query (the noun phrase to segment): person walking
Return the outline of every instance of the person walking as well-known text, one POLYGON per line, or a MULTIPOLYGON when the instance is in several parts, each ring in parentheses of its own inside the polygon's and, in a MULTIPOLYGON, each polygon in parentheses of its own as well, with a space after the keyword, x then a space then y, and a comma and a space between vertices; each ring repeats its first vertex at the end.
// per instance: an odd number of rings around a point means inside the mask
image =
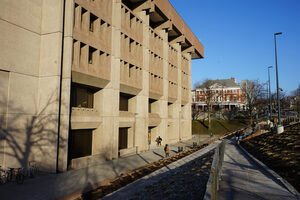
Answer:
POLYGON ((164 148, 165 153, 166 157, 169 157, 170 150, 168 144, 166 144, 164 148))
POLYGON ((157 146, 161 146, 162 138, 160 136, 156 139, 157 145, 157 146))

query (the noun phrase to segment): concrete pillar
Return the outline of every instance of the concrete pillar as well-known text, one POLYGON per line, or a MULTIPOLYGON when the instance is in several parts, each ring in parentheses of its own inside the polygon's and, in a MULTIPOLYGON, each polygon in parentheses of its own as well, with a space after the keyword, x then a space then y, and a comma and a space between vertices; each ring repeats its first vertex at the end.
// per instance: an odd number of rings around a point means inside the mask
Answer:
POLYGON ((166 30, 162 30, 160 31, 160 35, 163 39, 163 56, 162 54, 163 62, 163 96, 160 98, 159 103, 160 110, 159 114, 161 118, 161 122, 159 126, 158 127, 158 133, 157 137, 159 136, 163 139, 162 142, 163 145, 167 143, 169 141, 168 132, 168 121, 169 123, 168 116, 168 34, 164 31, 166 30))
POLYGON ((110 94, 109 96, 105 96, 106 102, 104 102, 103 106, 109 106, 112 115, 103 116, 103 124, 105 124, 104 130, 109 131, 105 134, 110 138, 111 152, 108 158, 118 158, 118 154, 119 122, 119 105, 120 83, 120 54, 121 32, 121 0, 113 0, 112 3, 112 45, 111 68, 111 82, 103 89, 105 94, 110 94))
POLYGON ((72 63, 73 41, 73 31, 74 1, 65 1, 65 13, 64 32, 64 41, 63 48, 64 46, 63 55, 62 71, 61 86, 61 102, 60 107, 61 111, 60 118, 59 137, 58 166, 58 171, 67 171, 68 149, 68 143, 70 114, 70 110, 71 78, 72 63))
POLYGON ((142 73, 143 77, 143 88, 141 92, 135 97, 136 99, 136 109, 135 114, 136 112, 135 125, 135 146, 138 146, 138 151, 144 151, 148 149, 148 126, 149 122, 148 115, 149 88, 149 28, 147 28, 149 25, 149 15, 146 15, 146 11, 143 11, 136 13, 138 17, 142 19, 143 21, 143 49, 142 47, 143 55, 143 69, 142 73))

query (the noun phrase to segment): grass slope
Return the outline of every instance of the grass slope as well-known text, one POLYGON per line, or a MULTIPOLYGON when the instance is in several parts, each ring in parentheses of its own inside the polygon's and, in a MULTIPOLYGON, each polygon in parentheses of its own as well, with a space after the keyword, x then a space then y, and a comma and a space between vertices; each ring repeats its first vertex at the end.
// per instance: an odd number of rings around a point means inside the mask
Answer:
POLYGON ((239 129, 239 128, 247 126, 250 123, 244 120, 212 120, 211 123, 212 123, 211 127, 211 131, 209 131, 208 128, 208 123, 207 119, 203 124, 203 121, 199 120, 193 120, 192 123, 192 133, 195 134, 210 134, 210 132, 214 133, 212 134, 222 135, 226 133, 227 132, 239 129))

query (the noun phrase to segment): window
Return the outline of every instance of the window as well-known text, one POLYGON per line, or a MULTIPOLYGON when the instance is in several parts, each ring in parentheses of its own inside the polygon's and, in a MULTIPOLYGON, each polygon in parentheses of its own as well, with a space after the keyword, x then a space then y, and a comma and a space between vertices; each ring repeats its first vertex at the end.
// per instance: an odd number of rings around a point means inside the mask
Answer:
POLYGON ((129 39, 129 52, 133 52, 135 44, 135 43, 133 39, 129 39))
POLYGON ((126 149, 128 146, 128 128, 119 128, 119 150, 122 149, 126 149))
POLYGON ((133 96, 128 94, 122 93, 120 93, 119 108, 120 111, 129 111, 129 101, 133 96))
POLYGON ((237 96, 235 95, 234 94, 233 99, 236 103, 237 99, 237 96))
POLYGON ((149 113, 154 113, 155 112, 154 109, 154 102, 158 101, 154 99, 150 99, 149 97, 148 110, 149 113))
POLYGON ((135 70, 135 66, 131 64, 129 64, 129 77, 132 77, 135 70))
POLYGON ((72 159, 87 156, 91 155, 92 149, 92 130, 86 129, 82 130, 72 130, 70 131, 69 144, 69 155, 70 159, 72 159))
POLYGON ((88 19, 87 13, 88 15, 88 13, 86 9, 82 8, 81 9, 81 25, 83 28, 84 25, 84 21, 85 23, 88 19))
POLYGON ((77 85, 72 85, 71 92, 71 98, 72 96, 71 103, 72 107, 80 107, 89 108, 93 108, 94 105, 93 104, 95 90, 91 88, 85 86, 79 85, 75 84, 77 85))
POLYGON ((90 32, 94 32, 95 28, 96 20, 97 22, 98 17, 97 17, 91 13, 90 16, 90 24, 89 28, 90 32))
POLYGON ((93 63, 95 59, 95 57, 96 49, 92 47, 89 47, 89 53, 88 57, 89 61, 89 64, 93 64, 93 63))

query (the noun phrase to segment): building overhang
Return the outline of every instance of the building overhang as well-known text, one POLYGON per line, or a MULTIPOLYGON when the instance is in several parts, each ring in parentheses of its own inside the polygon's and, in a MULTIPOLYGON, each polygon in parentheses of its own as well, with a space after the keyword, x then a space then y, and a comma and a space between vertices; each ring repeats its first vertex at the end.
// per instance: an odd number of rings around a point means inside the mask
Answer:
POLYGON ((146 11, 149 15, 150 21, 150 26, 156 30, 165 30, 168 34, 168 41, 172 44, 176 43, 180 43, 182 52, 190 54, 192 59, 197 59, 204 58, 204 47, 184 21, 170 3, 169 1, 165 0, 127 0, 127 6, 132 8, 134 12, 146 11))

